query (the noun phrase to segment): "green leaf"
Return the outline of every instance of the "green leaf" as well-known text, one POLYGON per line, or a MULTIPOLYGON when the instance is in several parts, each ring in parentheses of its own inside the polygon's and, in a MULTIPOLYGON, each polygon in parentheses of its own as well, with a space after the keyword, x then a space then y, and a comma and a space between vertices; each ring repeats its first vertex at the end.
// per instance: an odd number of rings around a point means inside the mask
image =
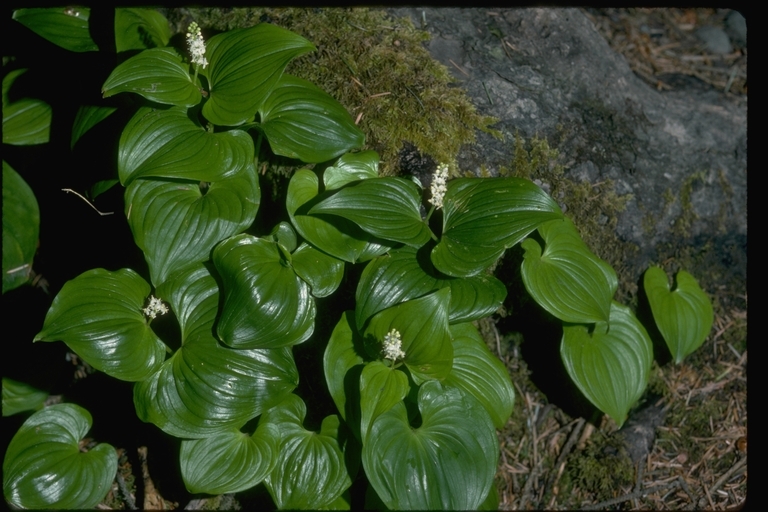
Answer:
POLYGON ((240 492, 250 488, 263 481, 275 466, 280 442, 280 432, 275 425, 261 424, 252 436, 235 429, 204 439, 182 441, 179 455, 182 477, 189 493, 221 494, 240 492))
POLYGON ((620 427, 624 422, 630 408, 641 396, 647 384, 653 356, 651 342, 646 331, 629 308, 613 302, 611 307, 610 322, 597 322, 591 334, 586 325, 564 325, 560 352, 562 360, 570 377, 585 396, 598 408, 613 418, 620 427))
POLYGON ((288 222, 282 221, 272 230, 270 235, 273 241, 277 242, 286 252, 292 253, 296 250, 298 242, 296 233, 292 226, 288 222))
POLYGON ((298 35, 287 30, 264 23, 249 28, 232 30, 215 36, 208 41, 206 55, 210 63, 208 74, 210 89, 209 99, 203 107, 203 116, 216 125, 233 126, 243 124, 253 116, 275 86, 289 61, 298 56, 316 49, 310 42, 298 35))
POLYGON ((92 201, 94 199, 103 193, 109 190, 114 186, 120 182, 116 179, 111 179, 109 180, 104 180, 94 183, 88 191, 88 195, 92 201))
POLYGON ((363 444, 366 443, 368 433, 373 422, 382 414, 388 411, 396 404, 402 402, 409 390, 408 378, 405 373, 388 366, 379 361, 374 361, 367 364, 363 369, 360 382, 361 431, 363 444))
POLYGON ((19 22, 45 39, 67 50, 78 52, 98 51, 98 47, 90 36, 89 23, 90 9, 83 7, 58 7, 56 8, 41 8, 19 9, 13 12, 13 19, 19 22))
POLYGON ((324 372, 329 391, 339 412, 354 431, 360 424, 359 400, 360 389, 359 378, 365 363, 364 357, 365 353, 362 340, 354 326, 354 316, 352 311, 345 311, 334 329, 325 350, 323 361, 324 372), (350 371, 356 368, 360 371, 350 371))
POLYGON ((40 224, 40 214, 38 204, 33 191, 18 173, 3 160, 3 176, 2 180, 3 190, 2 218, 3 232, 2 264, 3 280, 2 293, 16 288, 29 281, 32 269, 32 264, 38 243, 40 224))
POLYGON ((425 296, 404 302, 384 310, 374 315, 364 333, 365 338, 371 337, 380 343, 393 328, 400 332, 402 341, 402 349, 406 354, 403 360, 411 372, 415 379, 442 379, 450 373, 453 359, 453 351, 448 323, 448 309, 450 301, 450 288, 444 288, 425 296))
POLYGON ((349 114, 339 102, 308 81, 288 75, 283 75, 259 109, 261 125, 272 150, 275 154, 313 163, 327 161, 364 144, 364 133, 357 128, 349 114))
POLYGON ((511 415, 513 408, 515 395, 513 386, 506 368, 502 362, 494 355, 490 351, 475 327, 470 323, 465 323, 452 326, 454 359, 451 373, 442 382, 447 387, 456 387, 471 395, 480 402, 492 419, 496 428, 503 429, 511 415))
POLYGON ((272 424, 278 428, 282 436, 277 465, 265 481, 268 490, 279 509, 318 509, 330 505, 351 485, 351 479, 347 472, 342 451, 338 439, 339 420, 337 416, 329 416, 324 419, 319 433, 306 430, 302 425, 306 414, 306 407, 301 399, 295 395, 289 395, 285 401, 269 411, 262 417, 261 422, 272 424))
POLYGON ((47 392, 39 390, 27 384, 3 377, 2 380, 2 416, 10 416, 24 411, 33 410, 41 410, 49 395, 47 392))
POLYGON ((166 360, 158 372, 134 386, 134 402, 138 416, 142 421, 154 423, 165 432, 176 437, 200 439, 241 427, 248 421, 284 399, 298 384, 298 372, 289 348, 234 350, 221 344, 213 335, 219 302, 219 289, 215 279, 203 265, 197 266, 174 274, 157 289, 157 295, 169 302, 178 319, 181 329, 182 347, 166 360))
POLYGON ((179 107, 162 110, 143 107, 130 120, 120 138, 118 158, 118 171, 121 182, 125 187, 138 177, 154 177, 177 178, 213 182, 233 176, 246 166, 254 164, 254 147, 251 137, 240 130, 216 133, 209 133, 189 118, 186 109, 179 107))
POLYGON ((52 117, 52 108, 45 102, 39 99, 22 97, 16 101, 10 102, 9 92, 16 79, 28 70, 24 68, 11 71, 3 79, 2 87, 3 119, 3 143, 14 145, 32 145, 48 143, 50 136, 50 128, 52 117))
POLYGON ((309 285, 299 278, 290 266, 290 262, 284 261, 276 243, 246 235, 240 235, 228 239, 214 249, 213 261, 222 278, 225 297, 220 319, 217 326, 217 334, 222 341, 233 348, 273 348, 293 345, 305 341, 313 332, 316 309, 314 300, 310 294, 309 285))
POLYGON ((118 53, 130 50, 142 50, 148 48, 163 47, 167 45, 171 36, 168 20, 159 12, 153 9, 135 8, 115 8, 115 35, 116 49, 118 53))
POLYGON ((118 109, 114 107, 87 105, 82 105, 79 108, 74 121, 73 126, 70 144, 70 148, 73 148, 78 140, 93 127, 105 119, 118 109))
POLYGON ((94 368, 120 380, 137 381, 145 379, 157 370, 163 362, 166 352, 164 343, 153 333, 142 311, 151 288, 140 276, 130 269, 123 269, 113 272, 102 269, 92 269, 65 283, 47 313, 42 331, 36 335, 33 341, 53 341, 60 340, 94 368))
POLYGON ((354 263, 367 247, 366 235, 362 230, 352 223, 343 219, 334 219, 333 223, 325 219, 305 214, 303 206, 314 199, 318 194, 319 181, 316 174, 310 170, 302 169, 295 172, 289 183, 286 202, 286 207, 292 223, 300 235, 310 243, 321 250, 341 260, 354 263))
POLYGON ((444 199, 443 234, 441 241, 433 250, 431 258, 436 268, 447 275, 462 277, 478 274, 496 261, 506 249, 521 241, 542 223, 563 217, 559 207, 546 193, 530 181, 520 178, 460 178, 448 182, 444 199))
POLYGON ((130 58, 115 68, 102 86, 102 93, 104 98, 110 97, 121 92, 133 92, 151 101, 163 104, 190 107, 198 104, 202 98, 200 83, 194 83, 189 71, 189 64, 183 62, 181 56, 172 48, 153 48, 144 51, 130 58))
POLYGON ((593 323, 599 321, 608 321, 612 299, 618 287, 617 275, 611 266, 591 252, 581 238, 570 220, 564 219, 547 222, 538 228, 546 244, 543 254, 537 241, 529 238, 521 244, 525 252, 521 268, 523 281, 527 290, 540 306, 556 317, 565 322, 576 323, 593 323))
POLYGON ((644 288, 649 301, 654 319, 665 341, 677 364, 703 344, 711 329, 713 322, 713 307, 707 295, 700 287, 697 281, 688 272, 681 270, 676 274, 674 290, 670 289, 669 281, 665 272, 660 267, 651 267, 646 272, 644 278, 644 288))
POLYGON ((374 151, 369 150, 356 153, 347 153, 340 157, 333 166, 326 168, 323 174, 323 179, 326 190, 334 190, 354 181, 378 177, 378 171, 379 155, 374 151))
POLYGON ((477 320, 493 313, 500 307, 506 295, 506 286, 491 275, 479 275, 466 278, 451 278, 440 275, 434 268, 427 254, 410 247, 402 247, 377 258, 366 266, 358 284, 356 296, 356 320, 358 328, 363 329, 370 317, 376 313, 401 302, 420 297, 442 288, 448 287, 452 290, 449 317, 450 324, 477 320))
POLYGON ((421 217, 419 208, 421 197, 417 186, 409 180, 402 178, 371 178, 352 183, 316 204, 309 210, 308 214, 327 214, 340 216, 355 223, 368 233, 380 238, 403 243, 415 247, 420 247, 430 240, 430 230, 421 217))
POLYGON ((363 463, 367 477, 383 502, 390 509, 443 509, 470 510, 478 508, 486 498, 495 475, 498 456, 498 444, 492 422, 482 406, 472 397, 455 388, 444 388, 437 382, 431 381, 422 385, 417 398, 423 424, 418 428, 412 428, 409 423, 405 406, 401 403, 377 418, 373 423, 368 442, 363 448, 363 463))
POLYGON ((198 182, 181 181, 137 180, 127 187, 125 194, 126 215, 137 246, 143 251, 150 270, 152 281, 156 286, 163 282, 171 272, 192 264, 209 260, 212 248, 220 241, 243 231, 252 224, 260 204, 260 190, 255 167, 250 163, 238 173, 228 178, 211 183, 204 195, 198 182))
POLYGON ((300 246, 292 255, 292 265, 294 270, 304 281, 310 285, 313 296, 319 298, 331 295, 340 285, 344 275, 344 262, 326 254, 305 243, 300 246))
POLYGON ((102 443, 86 452, 80 450, 79 443, 91 427, 92 419, 88 411, 74 404, 57 404, 37 412, 28 418, 10 442, 3 463, 3 486, 5 499, 14 507, 32 509, 54 508, 59 509, 77 509, 94 508, 109 492, 117 470, 117 455, 114 448, 108 444, 102 443))

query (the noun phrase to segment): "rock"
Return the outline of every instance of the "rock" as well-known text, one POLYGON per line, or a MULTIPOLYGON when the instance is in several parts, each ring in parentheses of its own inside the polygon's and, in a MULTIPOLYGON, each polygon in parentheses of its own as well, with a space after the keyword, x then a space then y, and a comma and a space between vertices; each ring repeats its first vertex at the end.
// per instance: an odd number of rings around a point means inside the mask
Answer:
POLYGON ((745 17, 739 12, 734 10, 729 13, 725 21, 726 32, 727 32, 731 39, 737 46, 745 48, 747 47, 747 26, 745 17))
POLYGON ((705 43, 707 51, 716 54, 728 54, 732 52, 732 46, 729 38, 723 29, 713 26, 703 26, 696 31, 696 35, 701 41, 705 43))
POLYGON ((597 183, 611 179, 617 195, 631 194, 625 210, 618 215, 617 236, 640 247, 632 264, 641 270, 659 257, 659 244, 702 246, 710 242, 722 248, 723 258, 733 263, 727 271, 746 276, 746 158, 747 152, 746 101, 706 88, 660 92, 647 85, 632 72, 626 60, 611 49, 586 16, 579 9, 528 8, 513 9, 399 8, 388 10, 395 17, 410 16, 416 27, 423 26, 431 33, 430 52, 452 71, 459 85, 465 88, 480 113, 500 119, 494 127, 505 135, 504 142, 480 132, 477 144, 466 148, 458 157, 461 170, 479 170, 482 164, 493 173, 513 163, 515 132, 526 139, 540 136, 558 150, 567 178, 597 183))

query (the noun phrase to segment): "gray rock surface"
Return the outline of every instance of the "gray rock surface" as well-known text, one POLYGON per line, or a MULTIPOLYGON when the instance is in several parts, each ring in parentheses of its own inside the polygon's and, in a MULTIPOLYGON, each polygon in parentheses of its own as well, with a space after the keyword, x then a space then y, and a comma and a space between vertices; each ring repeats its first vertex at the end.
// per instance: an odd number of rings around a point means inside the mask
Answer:
POLYGON ((462 170, 479 169, 481 164, 493 172, 512 165, 515 131, 527 139, 538 135, 559 151, 568 178, 596 183, 611 178, 619 195, 632 194, 625 211, 618 216, 617 236, 640 247, 635 265, 642 267, 657 256, 656 247, 661 243, 705 244, 710 241, 723 246, 723 264, 733 266, 733 271, 746 276, 746 163, 747 147, 746 100, 729 97, 720 92, 705 89, 658 92, 634 75, 625 59, 611 49, 586 16, 578 9, 544 8, 487 9, 473 8, 399 8, 388 10, 395 17, 409 16, 415 25, 431 32, 430 53, 452 71, 460 86, 465 87, 480 113, 500 119, 495 127, 505 135, 504 142, 479 133, 478 144, 467 148, 458 156, 462 170), (684 240, 671 227, 683 214, 687 196, 691 203, 687 214, 691 222, 684 240))

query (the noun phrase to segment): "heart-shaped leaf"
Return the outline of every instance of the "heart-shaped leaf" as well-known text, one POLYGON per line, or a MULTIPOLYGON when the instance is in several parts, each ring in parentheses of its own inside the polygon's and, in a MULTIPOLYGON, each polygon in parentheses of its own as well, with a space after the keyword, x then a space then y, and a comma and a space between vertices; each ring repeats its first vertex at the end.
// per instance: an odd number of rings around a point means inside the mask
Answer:
POLYGON ((39 390, 27 384, 3 377, 2 380, 2 416, 10 416, 25 411, 42 409, 44 403, 49 395, 47 392, 39 390))
POLYGON ((452 290, 449 317, 449 323, 457 323, 471 321, 483 318, 495 312, 501 305, 506 295, 506 287, 498 280, 492 276, 483 274, 466 278, 452 278, 441 276, 434 268, 427 254, 410 247, 402 247, 377 258, 366 266, 358 284, 356 296, 356 319, 358 328, 362 329, 370 317, 376 313, 401 302, 423 296, 438 289, 448 287, 452 290))
POLYGON ((364 332, 364 337, 381 341, 394 329, 400 333, 402 341, 401 348, 406 354, 403 360, 417 381, 429 379, 442 379, 450 373, 453 359, 453 351, 448 323, 448 310, 450 302, 450 288, 443 288, 426 296, 401 303, 380 312, 373 316, 364 332))
POLYGON ((236 350, 223 346, 213 337, 213 327, 218 313, 219 295, 217 282, 203 265, 176 273, 157 289, 157 294, 169 302, 178 319, 181 328, 182 346, 162 366, 160 370, 134 387, 134 402, 139 418, 156 425, 168 434, 184 438, 200 439, 241 427, 248 421, 279 402, 294 389, 298 381, 298 372, 289 348, 236 350))
POLYGON ((447 275, 460 277, 478 274, 497 260, 505 250, 519 242, 540 225, 547 221, 561 218, 562 214, 556 202, 541 189, 526 179, 509 177, 480 179, 472 178, 462 178, 449 181, 444 199, 443 235, 439 244, 434 248, 431 257, 436 268, 447 275))
POLYGON ((360 414, 359 410, 360 398, 360 389, 359 378, 365 364, 365 352, 362 339, 354 327, 354 315, 352 311, 348 311, 343 314, 332 333, 325 351, 323 360, 324 372, 329 391, 339 412, 359 438, 360 414), (356 367, 358 371, 350 371, 356 367))
POLYGON ((216 35, 208 41, 206 55, 210 63, 208 74, 210 89, 209 98, 203 108, 203 114, 208 120, 217 125, 233 126, 242 124, 253 116, 275 86, 288 62, 294 58, 315 49, 311 43, 297 34, 270 24, 262 23, 253 27, 233 30, 216 35))
POLYGON ((102 92, 104 99, 123 92, 130 92, 138 94, 148 100, 163 104, 190 107, 198 104, 202 98, 200 82, 195 83, 189 72, 189 64, 183 62, 181 56, 172 48, 153 48, 145 50, 122 63, 115 68, 102 86, 102 92))
POLYGON ((112 107, 88 105, 82 105, 79 108, 74 121, 71 135, 70 148, 73 148, 78 140, 93 127, 105 119, 117 110, 117 107, 112 107))
POLYGON ((525 252, 521 270, 523 281, 527 290, 540 306, 556 317, 565 322, 576 323, 593 323, 599 321, 608 321, 612 299, 618 287, 616 273, 610 265, 593 254, 584 243, 570 220, 564 218, 546 223, 538 228, 546 244, 543 255, 538 241, 528 238, 521 244, 525 252))
POLYGON ((328 214, 335 215, 348 219, 370 234, 383 239, 403 243, 418 248, 431 239, 430 230, 421 217, 419 208, 421 197, 417 186, 409 180, 401 178, 371 178, 349 184, 315 205, 309 210, 308 214, 328 214))
POLYGON ((374 421, 362 455, 366 475, 380 498, 389 509, 441 509, 472 510, 480 506, 488 493, 495 475, 498 456, 498 445, 493 424, 482 406, 472 397, 455 388, 443 388, 438 382, 430 381, 422 385, 419 391, 418 402, 422 423, 419 428, 411 428, 405 406, 400 402, 374 421))
POLYGON ((344 262, 326 254, 305 243, 300 246, 292 255, 292 265, 295 272, 306 282, 310 285, 313 296, 319 298, 331 295, 340 285, 344 275, 344 262))
POLYGON ((288 75, 283 75, 259 109, 261 125, 272 150, 275 154, 314 163, 327 161, 364 144, 364 135, 354 123, 350 115, 338 101, 308 81, 288 75))
POLYGON ((396 404, 401 402, 405 397, 409 389, 408 377, 404 372, 397 370, 378 361, 367 363, 362 372, 360 383, 360 397, 362 442, 365 444, 370 427, 377 417, 388 411, 396 404))
POLYGON ((677 365, 681 363, 684 358, 701 346, 710 332, 713 322, 713 310, 711 302, 698 283, 688 272, 682 270, 676 273, 674 290, 670 289, 669 281, 665 272, 660 267, 651 267, 646 272, 644 278, 644 288, 650 304, 654 319, 677 365))
POLYGON ((69 51, 79 52, 98 51, 98 47, 90 36, 89 23, 90 9, 85 7, 58 7, 56 8, 39 8, 19 9, 13 12, 13 19, 21 23, 45 39, 69 51))
POLYGON ((125 187, 138 177, 154 177, 177 178, 210 182, 218 181, 234 175, 247 166, 253 164, 254 148, 252 138, 240 130, 216 133, 209 133, 189 118, 186 109, 181 107, 159 110, 144 107, 139 109, 124 129, 119 142, 118 171, 121 182, 125 187))
POLYGON ((76 405, 67 403, 53 405, 35 413, 27 419, 11 441, 7 449, 3 463, 3 486, 5 499, 15 508, 38 509, 79 509, 94 508, 109 492, 117 470, 117 453, 111 445, 102 443, 87 451, 80 451, 79 442, 90 429, 92 422, 90 412, 76 405))
POLYGON ((297 395, 290 395, 282 403, 271 409, 262 417, 261 422, 275 425, 281 433, 282 437, 277 465, 265 481, 267 488, 279 509, 319 509, 327 506, 338 498, 352 483, 344 462, 344 457, 338 439, 339 421, 337 415, 329 416, 324 419, 319 433, 306 430, 302 425, 307 411, 304 403, 297 395))
POLYGON ((101 269, 92 269, 67 282, 55 298, 46 316, 42 331, 36 335, 33 341, 52 341, 61 340, 91 366, 121 380, 130 381, 141 381, 157 371, 165 358, 166 346, 152 331, 142 311, 151 288, 134 270, 124 269, 112 272, 101 269))
POLYGON ((629 308, 613 302, 611 307, 610 322, 597 322, 591 335, 586 325, 564 325, 560 352, 562 360, 570 377, 581 391, 594 405, 614 419, 618 425, 622 425, 630 408, 641 396, 647 384, 653 356, 651 342, 645 329, 629 308))
POLYGON ((332 166, 325 169, 323 173, 323 180, 326 190, 334 190, 354 181, 378 177, 378 172, 379 156, 377 152, 368 150, 357 153, 347 153, 339 158, 332 166))
POLYGON ((243 231, 252 224, 260 204, 260 190, 255 166, 251 163, 234 176, 210 184, 204 195, 198 182, 154 180, 136 180, 127 187, 125 194, 126 215, 137 245, 144 253, 153 283, 157 286, 168 278, 169 274, 186 266, 208 260, 212 249, 219 241, 243 231))
POLYGON ((146 48, 163 47, 167 45, 171 36, 168 21, 161 13, 154 9, 134 8, 115 8, 115 35, 116 49, 118 53, 129 50, 142 50, 146 48))
POLYGON ((2 88, 3 122, 2 126, 3 136, 3 143, 14 145, 32 145, 48 143, 49 139, 52 116, 52 107, 40 99, 23 97, 11 102, 9 92, 16 79, 28 70, 24 68, 9 72, 3 79, 2 88))
POLYGON ((454 386, 471 395, 481 403, 492 419, 496 428, 502 429, 511 415, 514 403, 515 393, 507 369, 497 357, 491 353, 482 337, 470 322, 451 326, 451 331, 453 338, 454 361, 451 373, 442 382, 447 387, 454 386))
POLYGON ((261 424, 252 436, 235 429, 204 439, 182 441, 179 455, 182 477, 189 493, 221 494, 240 492, 257 485, 271 472, 277 461, 277 455, 280 442, 280 433, 276 426, 268 424, 261 424))
POLYGON ((37 247, 40 224, 40 216, 38 204, 33 191, 18 173, 3 160, 3 175, 2 180, 3 190, 2 219, 3 233, 2 264, 3 280, 2 293, 16 288, 29 281, 32 268, 32 263, 37 247))
POLYGON ((233 348, 273 348, 293 345, 305 341, 313 333, 316 308, 308 284, 298 277, 283 256, 276 243, 246 235, 240 235, 228 239, 215 248, 212 259, 222 278, 225 298, 223 307, 217 327, 217 333, 220 339, 233 348))

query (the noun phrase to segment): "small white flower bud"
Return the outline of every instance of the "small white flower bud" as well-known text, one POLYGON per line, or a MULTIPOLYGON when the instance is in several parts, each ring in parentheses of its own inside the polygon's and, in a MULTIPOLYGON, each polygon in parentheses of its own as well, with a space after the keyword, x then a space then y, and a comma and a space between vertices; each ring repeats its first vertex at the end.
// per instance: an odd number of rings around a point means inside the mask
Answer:
POLYGON ((401 350, 401 346, 402 342, 400 332, 393 328, 385 337, 383 344, 383 349, 382 351, 385 358, 394 361, 397 359, 401 359, 405 357, 405 352, 401 350))
POLYGON ((169 311, 168 307, 162 302, 162 300, 153 296, 150 296, 150 301, 147 307, 143 309, 143 311, 146 317, 151 320, 155 318, 159 315, 163 315, 168 313, 169 311))
POLYGON ((433 205, 438 209, 443 208, 443 199, 447 190, 446 183, 448 176, 448 168, 447 164, 439 164, 434 174, 430 189, 432 196, 429 201, 433 205))
POLYGON ((206 49, 204 40, 200 28, 195 21, 189 25, 187 35, 186 33, 188 47, 193 64, 202 66, 204 69, 209 64, 205 56, 206 49))

